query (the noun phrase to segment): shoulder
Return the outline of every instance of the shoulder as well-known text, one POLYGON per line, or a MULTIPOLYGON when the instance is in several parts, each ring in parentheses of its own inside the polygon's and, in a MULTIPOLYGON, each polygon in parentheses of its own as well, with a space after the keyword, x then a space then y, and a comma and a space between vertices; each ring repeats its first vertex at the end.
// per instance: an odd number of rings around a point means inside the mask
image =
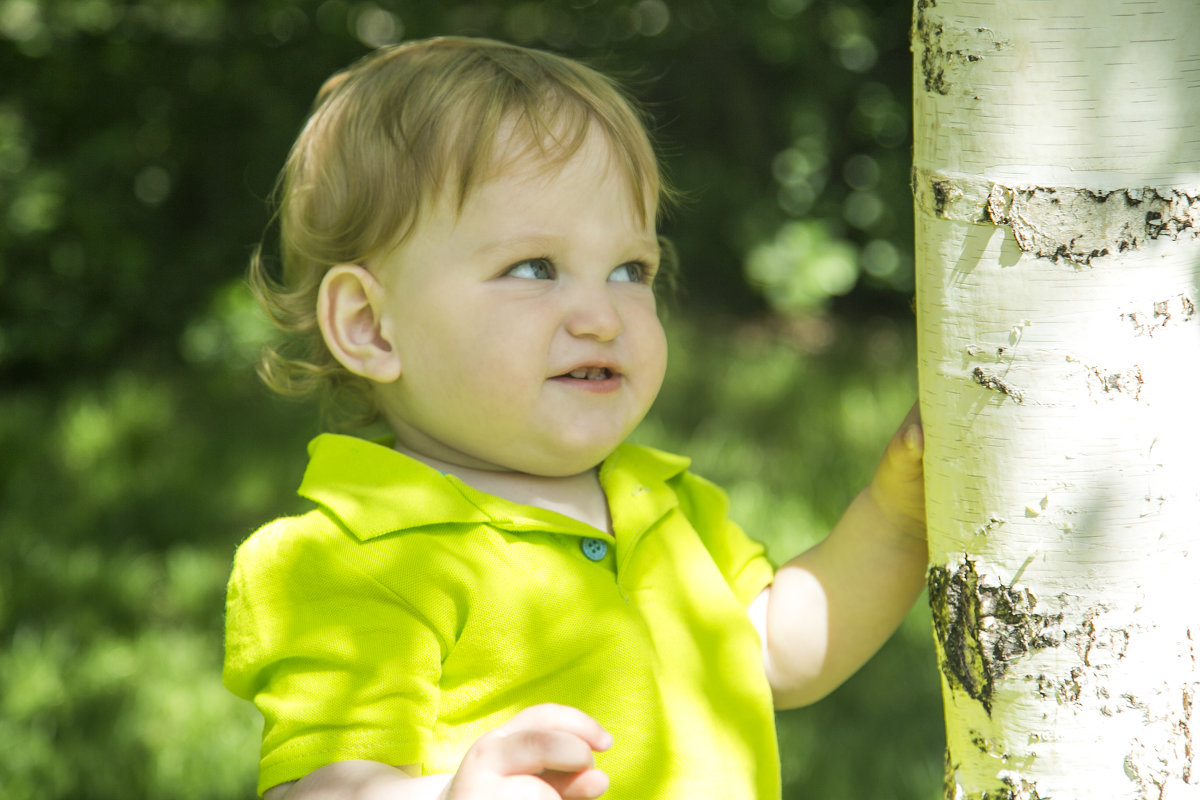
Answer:
POLYGON ((262 526, 239 545, 234 558, 235 570, 294 559, 317 550, 329 550, 344 546, 345 535, 334 520, 320 509, 312 509, 306 513, 278 518, 262 526))
POLYGON ((343 516, 325 506, 318 506, 305 513, 275 519, 255 531, 238 547, 233 559, 233 579, 249 583, 294 582, 298 576, 310 576, 315 582, 305 590, 331 590, 341 582, 365 580, 398 593, 401 585, 412 589, 462 573, 461 564, 471 560, 478 547, 464 546, 463 537, 478 540, 479 526, 436 524, 414 527, 397 524, 383 524, 366 534, 362 527, 351 527, 343 516))
POLYGON ((300 515, 278 518, 259 528, 238 547, 234 557, 228 587, 227 605, 229 610, 247 605, 272 604, 284 607, 293 604, 298 593, 309 592, 318 587, 327 592, 333 585, 362 578, 351 565, 354 559, 345 557, 347 549, 352 546, 352 540, 319 508, 300 515))
POLYGON ((304 514, 276 519, 253 533, 236 551, 226 594, 226 647, 235 659, 290 646, 291 638, 320 635, 335 624, 347 630, 399 631, 414 623, 436 637, 443 651, 447 651, 471 598, 471 585, 452 544, 445 536, 419 534, 384 536, 364 541, 347 531, 322 507, 304 514))

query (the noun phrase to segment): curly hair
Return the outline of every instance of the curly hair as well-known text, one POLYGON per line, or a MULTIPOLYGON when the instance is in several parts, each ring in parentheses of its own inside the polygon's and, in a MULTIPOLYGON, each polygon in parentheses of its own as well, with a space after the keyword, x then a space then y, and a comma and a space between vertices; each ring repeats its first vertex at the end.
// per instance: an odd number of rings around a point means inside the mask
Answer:
POLYGON ((640 209, 665 207, 674 196, 661 175, 643 113, 611 79, 575 61, 549 53, 484 39, 443 37, 379 49, 328 80, 319 92, 312 112, 289 155, 274 192, 283 275, 272 277, 261 245, 253 252, 248 277, 253 293, 285 338, 265 351, 258 372, 270 388, 292 397, 319 396, 326 421, 346 429, 378 420, 369 381, 343 368, 326 346, 316 321, 317 294, 326 271, 341 263, 365 263, 401 244, 419 221, 422 208, 450 191, 460 210, 472 189, 487 180, 513 151, 498 152, 500 132, 555 164, 567 161, 579 148, 594 125, 606 136, 640 209))

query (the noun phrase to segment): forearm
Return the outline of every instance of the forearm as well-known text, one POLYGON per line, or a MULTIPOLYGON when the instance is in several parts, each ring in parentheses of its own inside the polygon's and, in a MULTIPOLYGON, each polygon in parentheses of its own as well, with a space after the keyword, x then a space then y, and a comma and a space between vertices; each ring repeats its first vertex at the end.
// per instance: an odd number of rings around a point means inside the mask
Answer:
POLYGON ((264 794, 264 800, 440 800, 452 775, 438 775, 415 778, 403 770, 381 763, 369 761, 343 761, 321 767, 298 781, 275 787, 264 794))
POLYGON ((786 563, 778 572, 768 595, 765 624, 764 661, 779 709, 814 703, 837 687, 867 661, 894 632, 923 588, 927 557, 923 531, 914 531, 886 515, 873 495, 873 487, 862 491, 852 502, 830 535, 821 543, 786 563))

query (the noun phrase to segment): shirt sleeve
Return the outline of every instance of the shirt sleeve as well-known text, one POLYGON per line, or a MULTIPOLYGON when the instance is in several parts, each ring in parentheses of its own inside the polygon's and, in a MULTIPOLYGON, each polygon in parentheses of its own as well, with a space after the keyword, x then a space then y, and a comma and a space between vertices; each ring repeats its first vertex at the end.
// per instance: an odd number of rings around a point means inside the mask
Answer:
POLYGON ((364 569, 363 547, 317 511, 303 517, 280 520, 261 530, 239 548, 227 594, 224 682, 232 692, 255 703, 265 718, 258 793, 339 760, 366 759, 398 766, 423 762, 438 708, 440 670, 449 645, 422 613, 364 569))
POLYGON ((684 472, 674 479, 676 493, 682 510, 700 536, 705 546, 739 601, 746 606, 773 581, 775 568, 767 558, 763 545, 752 539, 728 516, 729 503, 727 494, 716 485, 690 472, 684 472))

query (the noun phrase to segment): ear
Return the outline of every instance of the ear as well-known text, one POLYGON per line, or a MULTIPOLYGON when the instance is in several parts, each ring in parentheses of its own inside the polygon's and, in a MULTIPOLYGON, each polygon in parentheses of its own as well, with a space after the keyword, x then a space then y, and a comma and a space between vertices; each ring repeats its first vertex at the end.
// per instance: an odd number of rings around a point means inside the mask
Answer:
POLYGON ((317 307, 318 323, 327 346, 336 359, 351 372, 379 383, 389 383, 398 379, 401 371, 399 356, 392 344, 385 329, 385 292, 377 277, 360 265, 342 264, 331 268, 325 275, 319 288, 317 307))

